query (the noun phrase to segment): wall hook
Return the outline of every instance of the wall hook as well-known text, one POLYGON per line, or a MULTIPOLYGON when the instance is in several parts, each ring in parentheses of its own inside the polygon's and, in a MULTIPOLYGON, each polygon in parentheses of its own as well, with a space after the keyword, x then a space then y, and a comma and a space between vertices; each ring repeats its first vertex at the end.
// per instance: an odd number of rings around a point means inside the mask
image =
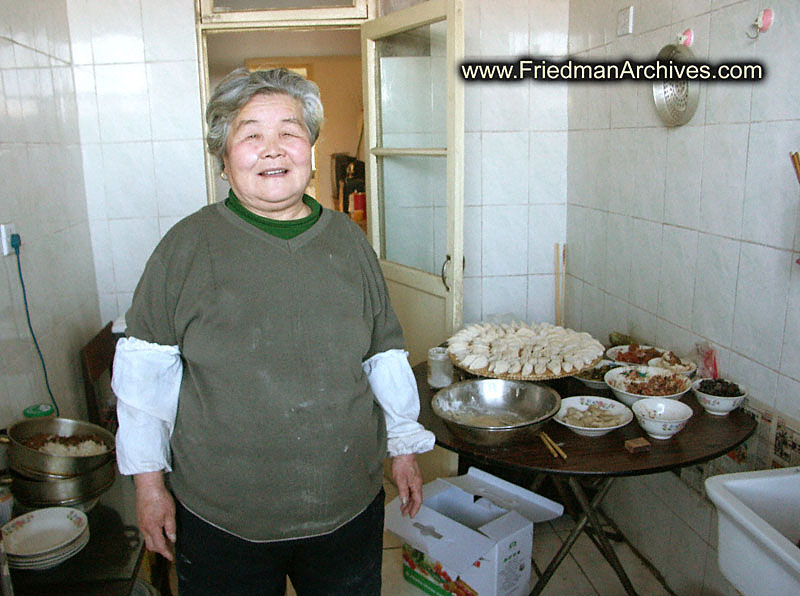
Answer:
POLYGON ((691 47, 693 43, 693 31, 691 28, 687 28, 677 39, 677 43, 683 45, 687 47, 691 47))
POLYGON ((755 28, 755 35, 751 35, 748 31, 746 34, 750 39, 757 39, 761 33, 766 33, 774 22, 774 11, 768 7, 760 12, 758 16, 751 25, 751 28, 755 28))

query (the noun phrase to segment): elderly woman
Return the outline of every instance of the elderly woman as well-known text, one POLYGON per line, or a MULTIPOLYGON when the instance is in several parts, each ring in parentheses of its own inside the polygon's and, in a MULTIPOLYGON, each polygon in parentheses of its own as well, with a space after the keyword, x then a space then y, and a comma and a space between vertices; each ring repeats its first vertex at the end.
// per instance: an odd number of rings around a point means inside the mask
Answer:
POLYGON ((118 343, 113 383, 118 400, 117 454, 121 473, 135 475, 138 522, 148 549, 173 559, 173 542, 181 595, 284 595, 287 575, 298 594, 379 595, 383 526, 383 460, 388 453, 405 514, 414 516, 420 507, 422 479, 413 454, 433 448, 433 435, 417 424, 418 394, 399 326, 375 254, 360 229, 344 215, 324 208, 304 192, 311 175, 311 151, 324 117, 317 85, 283 69, 253 72, 238 69, 220 83, 207 106, 208 145, 231 189, 226 201, 205 207, 175 225, 158 245, 147 264, 126 317, 128 335, 118 343))

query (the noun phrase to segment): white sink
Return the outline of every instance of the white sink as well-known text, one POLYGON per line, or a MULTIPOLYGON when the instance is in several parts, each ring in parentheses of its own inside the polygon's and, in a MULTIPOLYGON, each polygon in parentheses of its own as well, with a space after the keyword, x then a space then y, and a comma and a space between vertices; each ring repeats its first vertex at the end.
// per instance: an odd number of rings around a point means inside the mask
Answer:
POLYGON ((728 474, 711 477, 704 482, 709 497, 717 508, 719 536, 718 555, 721 572, 739 590, 747 596, 800 594, 800 549, 797 545, 800 540, 800 467, 728 474))

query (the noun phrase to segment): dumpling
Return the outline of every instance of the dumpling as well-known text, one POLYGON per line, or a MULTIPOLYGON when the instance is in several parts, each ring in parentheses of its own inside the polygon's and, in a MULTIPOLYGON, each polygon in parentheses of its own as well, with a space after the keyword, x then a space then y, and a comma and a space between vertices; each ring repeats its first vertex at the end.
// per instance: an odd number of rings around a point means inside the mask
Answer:
POLYGON ((508 361, 500 359, 495 362, 493 372, 496 374, 504 374, 509 371, 510 365, 508 361))
POLYGON ((489 362, 487 357, 484 355, 476 355, 469 367, 472 370, 479 370, 487 367, 489 362))

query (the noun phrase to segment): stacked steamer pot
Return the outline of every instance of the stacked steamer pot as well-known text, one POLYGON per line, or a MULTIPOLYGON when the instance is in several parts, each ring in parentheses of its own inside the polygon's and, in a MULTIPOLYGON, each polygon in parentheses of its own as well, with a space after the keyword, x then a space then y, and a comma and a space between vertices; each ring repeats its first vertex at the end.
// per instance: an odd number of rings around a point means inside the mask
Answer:
POLYGON ((11 473, 11 491, 17 504, 24 509, 34 509, 46 507, 72 507, 88 511, 102 494, 112 486, 116 477, 114 435, 104 428, 88 422, 63 418, 30 418, 15 424, 7 431, 8 451, 8 462, 11 473), (54 440, 80 442, 91 439, 90 449, 81 449, 82 453, 64 454, 49 453, 35 446, 50 435, 54 440), (88 450, 92 454, 82 454, 88 450))

